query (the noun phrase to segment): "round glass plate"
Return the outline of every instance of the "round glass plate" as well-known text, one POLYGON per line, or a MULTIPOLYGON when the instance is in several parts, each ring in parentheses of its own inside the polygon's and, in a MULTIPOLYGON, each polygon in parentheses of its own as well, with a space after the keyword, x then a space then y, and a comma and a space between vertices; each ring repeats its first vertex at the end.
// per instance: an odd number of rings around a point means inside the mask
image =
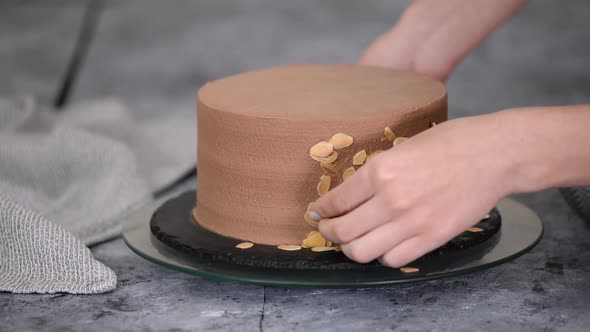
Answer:
POLYGON ((123 237, 127 245, 141 257, 158 264, 187 273, 218 280, 239 282, 281 287, 334 288, 357 288, 436 279, 472 272, 492 267, 514 259, 532 249, 539 241, 543 232, 542 223, 532 210, 511 199, 503 199, 497 207, 502 217, 502 226, 499 232, 484 243, 462 250, 418 260, 408 266, 420 268, 418 273, 404 273, 397 269, 392 269, 379 266, 362 269, 317 270, 265 268, 217 262, 194 257, 164 245, 151 234, 149 223, 153 213, 168 197, 153 203, 135 213, 124 227, 123 237))

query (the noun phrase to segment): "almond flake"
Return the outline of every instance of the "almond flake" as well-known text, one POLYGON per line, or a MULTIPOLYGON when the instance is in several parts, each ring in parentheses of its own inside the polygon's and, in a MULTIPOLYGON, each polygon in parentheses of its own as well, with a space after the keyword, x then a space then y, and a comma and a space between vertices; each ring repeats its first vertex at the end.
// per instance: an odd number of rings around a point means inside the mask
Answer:
POLYGON ((353 164, 354 166, 358 166, 363 165, 366 160, 367 156, 367 154, 365 150, 363 149, 355 154, 353 157, 353 164))
POLYGON ((334 150, 331 154, 326 157, 321 157, 310 155, 312 159, 322 163, 331 163, 335 162, 338 156, 338 153, 335 151, 334 150))
POLYGON ((395 138, 393 141, 393 145, 394 147, 402 143, 408 139, 407 137, 400 137, 402 136, 395 138))
POLYGON ((321 234, 317 231, 310 231, 307 235, 306 237, 309 237, 315 234, 321 234))
POLYGON ((400 268, 401 272, 406 273, 414 273, 419 272, 419 268, 411 267, 404 267, 400 268))
POLYGON ((485 219, 483 220, 488 219, 490 218, 490 214, 486 214, 482 219, 485 219))
POLYGON ((430 124, 430 128, 431 128, 437 125, 435 122, 431 122, 430 124))
POLYGON ((396 138, 396 136, 390 127, 385 127, 384 130, 384 136, 387 140, 392 141, 396 138))
POLYGON ((295 251, 300 250, 303 248, 299 245, 281 245, 277 246, 278 249, 288 251, 295 251))
POLYGON ((326 173, 337 174, 338 172, 334 165, 330 163, 326 163, 322 162, 321 161, 320 166, 326 173))
POLYGON ((322 175, 316 189, 320 197, 324 195, 329 191, 331 182, 331 177, 326 175, 322 175))
POLYGON ((310 248, 325 246, 326 246, 326 239, 319 233, 310 236, 303 240, 302 244, 310 248))
POLYGON ((476 227, 470 227, 472 228, 468 228, 467 231, 468 232, 476 233, 484 231, 482 228, 476 227))
POLYGON ((248 249, 253 247, 254 245, 253 243, 249 242, 242 242, 235 246, 236 248, 243 249, 248 249))
POLYGON ((343 172, 342 177, 343 181, 344 181, 349 177, 354 174, 356 170, 355 171, 354 167, 349 167, 343 172))
POLYGON ((322 246, 318 247, 315 247, 311 248, 311 251, 316 252, 320 252, 331 251, 336 250, 336 247, 332 246, 322 246))
POLYGON ((333 146, 334 149, 340 149, 345 148, 353 144, 353 139, 351 136, 341 133, 336 133, 329 141, 333 146))
POLYGON ((319 142, 310 148, 309 153, 311 156, 322 157, 326 157, 330 155, 333 152, 334 148, 329 142, 319 142))

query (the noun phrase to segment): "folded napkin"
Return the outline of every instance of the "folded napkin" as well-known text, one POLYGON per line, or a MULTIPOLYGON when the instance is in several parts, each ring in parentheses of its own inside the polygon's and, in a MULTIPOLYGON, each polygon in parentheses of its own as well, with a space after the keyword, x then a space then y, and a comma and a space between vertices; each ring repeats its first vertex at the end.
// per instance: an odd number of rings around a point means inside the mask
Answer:
POLYGON ((0 290, 18 293, 48 293, 63 292, 85 294, 111 291, 116 285, 116 276, 109 268, 94 259, 87 245, 103 241, 119 234, 126 215, 152 199, 152 193, 170 184, 194 167, 196 132, 194 112, 186 110, 181 112, 168 109, 145 117, 139 112, 133 113, 116 100, 104 100, 82 104, 59 112, 40 109, 30 97, 10 99, 0 99, 0 290))
POLYGON ((566 201, 574 211, 576 211, 579 216, 586 221, 590 223, 590 187, 576 187, 572 188, 561 188, 560 191, 566 201))

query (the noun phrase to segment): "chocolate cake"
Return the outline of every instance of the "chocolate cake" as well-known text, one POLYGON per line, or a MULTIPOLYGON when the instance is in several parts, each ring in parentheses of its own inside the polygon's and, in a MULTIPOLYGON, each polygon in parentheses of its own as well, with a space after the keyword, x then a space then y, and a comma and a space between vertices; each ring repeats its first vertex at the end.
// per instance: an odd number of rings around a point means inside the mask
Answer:
POLYGON ((198 92, 198 162, 197 204, 193 214, 195 221, 204 228, 223 236, 256 243, 269 245, 300 244, 314 228, 304 218, 308 205, 364 164, 372 154, 392 147, 394 141, 397 143, 447 119, 447 96, 445 87, 442 83, 412 72, 348 65, 290 65, 236 75, 208 83, 198 92))

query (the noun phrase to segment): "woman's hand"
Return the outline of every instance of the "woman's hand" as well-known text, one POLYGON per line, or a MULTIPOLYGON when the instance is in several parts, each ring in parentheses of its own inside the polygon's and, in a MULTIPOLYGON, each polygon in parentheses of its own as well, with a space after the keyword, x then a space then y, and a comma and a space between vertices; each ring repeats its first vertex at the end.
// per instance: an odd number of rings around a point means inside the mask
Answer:
POLYGON ((590 129, 590 105, 541 107, 513 109, 482 116, 463 118, 442 123, 371 159, 347 180, 318 199, 311 208, 310 217, 320 220, 319 231, 330 241, 341 244, 343 252, 351 259, 363 263, 378 258, 385 266, 400 267, 439 247, 480 220, 500 199, 512 193, 531 192, 553 187, 590 185, 590 129))
POLYGON ((379 37, 366 51, 359 62, 360 64, 398 69, 412 70, 425 74, 442 81, 446 80, 454 68, 465 55, 506 19, 524 4, 527 0, 415 0, 404 13, 398 23, 388 32, 379 37))
POLYGON ((319 228, 320 232, 331 241, 342 244, 342 251, 350 258, 358 262, 365 263, 378 258, 385 266, 400 267, 435 249, 476 223, 493 208, 497 201, 511 191, 510 162, 501 158, 506 147, 502 139, 501 124, 492 116, 482 116, 450 121, 436 126, 371 159, 351 177, 314 203, 312 211, 322 217, 319 228))

